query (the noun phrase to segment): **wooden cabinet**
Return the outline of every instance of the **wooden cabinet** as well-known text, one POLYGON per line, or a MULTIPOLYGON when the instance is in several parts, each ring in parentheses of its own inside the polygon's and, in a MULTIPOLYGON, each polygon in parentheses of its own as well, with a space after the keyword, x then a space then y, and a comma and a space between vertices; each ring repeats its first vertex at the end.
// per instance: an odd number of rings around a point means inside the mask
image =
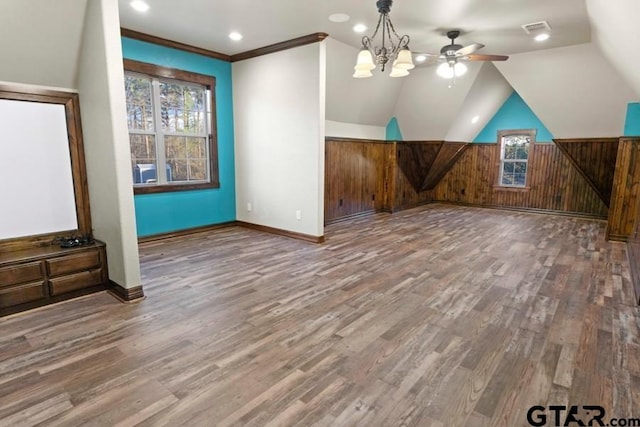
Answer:
POLYGON ((85 246, 65 249, 54 246, 41 247, 0 254, 0 315, 5 315, 48 304, 88 293, 106 289, 109 283, 105 247, 103 242, 95 242, 85 246))

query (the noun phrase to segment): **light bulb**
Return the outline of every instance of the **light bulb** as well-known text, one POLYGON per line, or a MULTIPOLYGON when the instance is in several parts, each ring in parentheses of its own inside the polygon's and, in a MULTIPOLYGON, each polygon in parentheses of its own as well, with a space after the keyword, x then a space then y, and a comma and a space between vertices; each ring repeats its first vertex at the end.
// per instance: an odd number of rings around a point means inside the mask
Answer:
POLYGON ((437 69, 437 73, 441 78, 452 79, 455 75, 455 77, 459 77, 463 75, 467 72, 468 68, 465 64, 459 62, 451 63, 447 62, 440 65, 437 69))
POLYGON ((442 63, 437 69, 437 73, 440 77, 448 79, 452 79, 454 75, 453 67, 451 64, 447 63, 442 63))

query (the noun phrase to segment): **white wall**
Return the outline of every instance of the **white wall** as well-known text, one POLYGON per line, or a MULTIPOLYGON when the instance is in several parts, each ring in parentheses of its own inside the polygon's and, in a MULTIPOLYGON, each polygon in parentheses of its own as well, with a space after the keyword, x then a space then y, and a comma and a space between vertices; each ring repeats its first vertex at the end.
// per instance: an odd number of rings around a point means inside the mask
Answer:
POLYGON ((395 109, 395 115, 398 121, 404 140, 444 140, 448 133, 463 105, 466 97, 482 65, 477 62, 468 62, 468 71, 464 76, 457 78, 454 85, 449 89, 447 80, 440 77, 436 74, 436 66, 418 67, 411 71, 411 75, 406 77, 400 92, 395 109))
POLYGON ((483 65, 466 97, 462 106, 458 114, 446 135, 445 140, 449 141, 472 142, 476 136, 484 127, 513 92, 513 89, 491 62, 485 62, 483 65), (476 122, 472 124, 472 119, 477 116, 478 118, 476 122))
POLYGON ((598 47, 592 43, 584 44, 533 52, 512 55, 508 61, 494 63, 498 69, 556 138, 605 137, 616 137, 623 133, 627 104, 636 98, 633 90, 601 53, 598 47))
POLYGON ((353 78, 354 67, 359 50, 336 40, 328 37, 325 41, 327 47, 326 116, 328 120, 347 123, 385 127, 393 115, 393 112, 400 89, 404 81, 411 78, 411 75, 403 78, 393 78, 389 77, 390 68, 383 73, 378 69, 373 70, 373 76, 368 78, 360 79, 353 78))
POLYGON ((92 220, 95 237, 106 242, 110 278, 124 288, 140 286, 140 273, 133 201, 132 178, 130 171, 130 158, 124 88, 124 79, 119 29, 118 5, 117 0, 90 0, 86 11, 83 40, 78 67, 77 85, 79 92, 92 220))
POLYGON ((640 3, 636 0, 617 0, 613 2, 598 0, 587 0, 586 3, 592 29, 592 39, 600 48, 603 54, 624 78, 630 86, 634 89, 636 100, 640 99, 640 59, 638 43, 640 39, 640 25, 638 25, 638 17, 640 17, 640 3))
POLYGON ((232 68, 233 76, 237 220, 314 236, 323 236, 325 89, 325 41, 233 63, 232 68), (296 220, 296 211, 300 211, 301 219, 296 220))
POLYGON ((84 18, 87 0, 1 0, 0 5, 0 51, 2 55, 0 62, 0 80, 61 88, 73 88, 83 27, 84 18))
POLYGON ((326 136, 366 139, 384 140, 386 137, 386 126, 374 126, 340 122, 329 120, 325 120, 325 132, 326 136))

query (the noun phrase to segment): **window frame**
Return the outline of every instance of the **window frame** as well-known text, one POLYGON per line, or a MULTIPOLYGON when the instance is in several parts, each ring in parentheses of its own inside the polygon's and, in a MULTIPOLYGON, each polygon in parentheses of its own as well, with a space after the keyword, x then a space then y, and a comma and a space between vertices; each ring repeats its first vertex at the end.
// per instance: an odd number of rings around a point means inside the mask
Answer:
MULTIPOLYGON (((211 113, 207 139, 209 158, 209 182, 187 182, 141 185, 133 185, 134 194, 143 194, 184 191, 216 188, 220 188, 218 161, 216 102, 215 90, 216 82, 215 77, 156 65, 132 60, 123 59, 124 71, 163 80, 173 80, 187 84, 195 84, 206 87, 211 95, 209 100, 211 113)), ((156 123, 156 139, 158 131, 157 126, 161 125, 156 123)), ((157 164, 157 170, 163 167, 157 164)), ((154 115, 156 110, 154 104, 154 115)))
POLYGON ((502 130, 498 131, 496 157, 497 175, 494 187, 504 190, 517 191, 528 191, 531 187, 531 175, 532 160, 534 156, 537 130, 535 129, 510 129, 508 130, 502 130), (530 142, 527 159, 526 161, 527 165, 525 177, 525 182, 524 186, 514 185, 504 185, 502 182, 503 166, 504 162, 503 155, 504 148, 503 143, 504 138, 513 135, 527 136, 530 138, 530 142))

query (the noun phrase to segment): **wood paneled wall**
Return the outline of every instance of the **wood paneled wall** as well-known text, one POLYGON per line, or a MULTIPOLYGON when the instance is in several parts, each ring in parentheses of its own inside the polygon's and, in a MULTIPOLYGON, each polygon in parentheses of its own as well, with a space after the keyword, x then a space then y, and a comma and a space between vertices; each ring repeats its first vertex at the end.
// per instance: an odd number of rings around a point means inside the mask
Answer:
POLYGON ((636 216, 633 229, 627 240, 627 248, 632 282, 633 282, 636 294, 636 300, 640 302, 639 298, 640 294, 640 216, 637 214, 640 213, 640 198, 637 198, 635 208, 636 216))
POLYGON ((554 144, 535 144, 534 151, 530 166, 531 173, 529 177, 528 189, 508 189, 496 187, 499 169, 496 163, 498 144, 471 144, 456 163, 435 188, 433 196, 433 200, 484 206, 517 208, 571 213, 606 218, 609 210, 594 190, 577 170, 554 144))
POLYGON ((640 210, 638 203, 640 188, 640 138, 620 138, 618 147, 617 160, 613 182, 613 188, 611 196, 611 204, 607 230, 607 238, 615 240, 625 240, 634 233, 634 224, 637 228, 637 220, 640 210))
POLYGON ((329 222, 363 213, 378 211, 390 210, 387 187, 387 183, 390 172, 391 162, 388 157, 392 156, 395 144, 371 140, 342 139, 337 138, 325 140, 325 222, 329 222))
POLYGON ((618 138, 590 138, 588 139, 554 139, 555 144, 568 158, 571 163, 592 187, 601 198, 607 207, 610 207, 611 192, 612 190, 619 140, 618 138))
POLYGON ((417 192, 422 191, 424 184, 431 169, 439 153, 443 141, 408 141, 396 144, 396 164, 400 171, 417 192))
POLYGON ((431 202, 431 196, 432 192, 428 191, 422 190, 423 185, 439 151, 442 141, 408 141, 395 144, 392 171, 393 180, 390 186, 390 198, 392 201, 391 211, 396 211, 406 209, 431 202))
POLYGON ((390 197, 394 201, 390 210, 395 211, 406 209, 431 202, 433 198, 433 189, 442 178, 453 166, 469 144, 461 142, 435 141, 404 141, 396 143, 396 150, 395 169, 393 185, 389 187, 391 192, 390 197))
POLYGON ((374 211, 398 211, 434 201, 449 202, 490 207, 499 207, 579 214, 606 219, 609 211, 601 196, 611 191, 607 186, 613 165, 605 166, 613 162, 611 153, 612 141, 600 139, 571 141, 571 153, 577 157, 584 168, 579 168, 554 144, 535 144, 530 167, 529 188, 525 190, 496 187, 498 173, 497 156, 498 144, 468 144, 431 141, 390 142, 339 138, 327 138, 326 143, 325 174, 325 222, 374 211), (442 176, 433 190, 424 190, 430 174, 442 176))
POLYGON ((386 211, 390 212, 405 209, 430 202, 432 191, 421 190, 429 172, 440 151, 443 141, 430 141, 392 142, 343 138, 327 138, 325 142, 325 224, 351 216, 373 212, 386 211))

